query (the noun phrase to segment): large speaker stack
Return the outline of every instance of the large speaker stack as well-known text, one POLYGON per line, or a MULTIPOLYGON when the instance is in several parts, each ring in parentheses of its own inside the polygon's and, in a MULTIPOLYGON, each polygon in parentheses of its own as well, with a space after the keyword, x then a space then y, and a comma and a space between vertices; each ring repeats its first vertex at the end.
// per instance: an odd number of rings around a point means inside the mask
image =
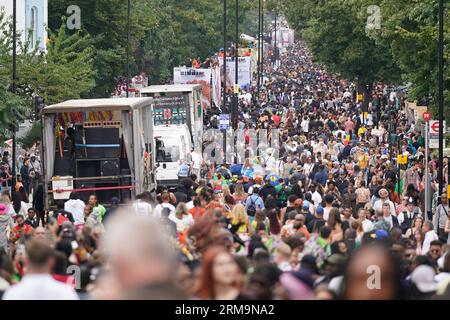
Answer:
MULTIPOLYGON (((104 188, 120 186, 120 180, 118 176, 120 175, 120 145, 119 128, 85 127, 82 135, 82 143, 76 143, 76 169, 78 177, 105 177, 105 179, 90 180, 80 181, 76 184, 78 188, 104 188)), ((121 198, 120 189, 114 189, 110 190, 99 190, 88 192, 83 192, 84 195, 94 194, 97 195, 99 202, 105 203, 109 203, 112 197, 116 197, 121 198)))
MULTIPOLYGON (((118 127, 113 127, 91 126, 85 124, 85 126, 77 125, 74 132, 73 140, 67 140, 63 158, 55 162, 55 175, 71 175, 75 177, 88 178, 84 180, 76 180, 74 185, 75 189, 96 188, 107 188, 120 186, 130 182, 118 177, 129 167, 126 159, 121 161, 120 135, 118 127)), ((94 194, 96 195, 100 203, 110 203, 112 197, 116 197, 120 199, 129 198, 128 189, 124 192, 119 189, 112 189, 108 190, 103 190, 81 191, 80 194, 83 200, 87 201, 89 195, 94 194)), ((56 159, 60 158, 59 151, 57 148, 56 159)), ((129 170, 125 171, 129 175, 129 170)))

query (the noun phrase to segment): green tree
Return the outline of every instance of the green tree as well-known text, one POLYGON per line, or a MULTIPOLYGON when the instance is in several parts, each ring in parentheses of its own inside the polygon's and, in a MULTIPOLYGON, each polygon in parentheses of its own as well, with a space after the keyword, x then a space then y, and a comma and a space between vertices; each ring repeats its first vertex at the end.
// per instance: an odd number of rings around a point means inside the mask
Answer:
MULTIPOLYGON (((180 0, 131 0, 131 14, 130 69, 131 75, 141 72, 145 72, 153 84, 172 78, 173 67, 183 64, 187 59, 197 57, 205 58, 223 46, 222 26, 223 20, 223 2, 219 0, 198 0, 194 1, 180 0)), ((91 93, 92 97, 107 97, 113 92, 116 79, 126 74, 127 16, 127 1, 119 0, 79 0, 75 3, 81 8, 81 26, 91 37, 95 46, 94 67, 97 71, 95 80, 96 84, 91 93)), ((54 0, 49 3, 49 27, 53 30, 58 27, 61 16, 66 16, 66 10, 69 5, 73 4, 73 0, 54 0)), ((239 13, 240 31, 244 30, 244 21, 248 11, 252 9, 255 1, 247 0, 239 0, 239 13)), ((234 1, 228 1, 228 38, 230 42, 234 40, 234 1)))
MULTIPOLYGON (((394 61, 388 44, 375 41, 366 31, 367 13, 367 8, 362 0, 316 0, 300 0, 301 8, 307 8, 309 17, 304 21, 294 21, 296 26, 303 35, 309 46, 316 61, 324 64, 330 72, 339 73, 343 78, 358 83, 359 91, 364 93, 363 107, 367 108, 374 82, 395 82, 400 80, 400 71, 394 61)), ((294 2, 288 1, 285 9, 295 7, 294 2)), ((294 19, 289 14, 288 18, 294 19)))
MULTIPOLYGON (((17 88, 15 93, 12 92, 12 56, 11 54, 13 46, 12 34, 12 19, 7 17, 4 10, 0 10, 0 30, 3 30, 0 34, 0 138, 4 139, 11 135, 10 127, 13 125, 17 126, 31 110, 31 101, 25 94, 21 93, 21 88, 17 88)), ((17 54, 19 58, 17 64, 20 65, 20 58, 24 56, 30 58, 32 54, 24 53, 23 46, 20 40, 20 34, 17 35, 19 51, 23 53, 17 54)))
MULTIPOLYGON (((419 104, 429 105, 436 116, 437 112, 438 72, 438 1, 430 0, 413 1, 407 0, 400 0, 394 1, 380 0, 379 5, 381 9, 383 25, 381 30, 373 34, 374 38, 381 43, 390 44, 392 53, 402 71, 403 80, 410 85, 408 93, 410 100, 417 100, 419 104)), ((445 43, 449 44, 450 36, 450 10, 447 6, 445 13, 444 28, 445 43)), ((445 101, 450 101, 450 70, 447 66, 444 70, 445 82, 445 101)), ((445 47, 445 60, 450 61, 450 46, 445 47)), ((450 119, 450 108, 446 107, 444 110, 446 119, 450 119)))
POLYGON ((47 44, 47 52, 32 56, 31 62, 21 64, 20 73, 24 76, 20 77, 21 85, 31 87, 31 91, 43 97, 47 105, 57 103, 69 99, 73 99, 82 97, 88 94, 95 85, 94 76, 93 61, 94 49, 92 45, 92 41, 89 35, 83 35, 81 30, 70 35, 66 34, 65 21, 64 19, 59 29, 56 33, 49 31, 49 40, 47 44))

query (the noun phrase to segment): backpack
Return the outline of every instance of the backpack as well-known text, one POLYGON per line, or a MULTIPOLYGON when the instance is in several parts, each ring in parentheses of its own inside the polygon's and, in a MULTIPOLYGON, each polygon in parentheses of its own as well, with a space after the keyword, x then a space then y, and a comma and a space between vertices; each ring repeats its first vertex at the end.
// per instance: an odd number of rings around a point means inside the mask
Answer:
POLYGON ((254 216, 256 212, 256 207, 255 202, 256 200, 254 202, 251 196, 250 197, 250 202, 251 200, 250 204, 247 209, 247 214, 250 216, 254 216))
POLYGON ((59 215, 58 213, 57 221, 58 225, 62 225, 63 222, 68 221, 70 220, 65 216, 60 213, 59 215))

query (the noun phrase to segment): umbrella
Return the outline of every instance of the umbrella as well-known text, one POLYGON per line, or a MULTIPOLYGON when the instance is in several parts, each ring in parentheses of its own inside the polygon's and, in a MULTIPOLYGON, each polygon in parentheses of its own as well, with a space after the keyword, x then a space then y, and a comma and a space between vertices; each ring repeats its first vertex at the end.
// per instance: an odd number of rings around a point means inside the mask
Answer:
POLYGON ((270 174, 268 175, 267 175, 266 179, 268 179, 270 184, 273 186, 277 186, 279 183, 280 176, 279 176, 275 174, 270 174))

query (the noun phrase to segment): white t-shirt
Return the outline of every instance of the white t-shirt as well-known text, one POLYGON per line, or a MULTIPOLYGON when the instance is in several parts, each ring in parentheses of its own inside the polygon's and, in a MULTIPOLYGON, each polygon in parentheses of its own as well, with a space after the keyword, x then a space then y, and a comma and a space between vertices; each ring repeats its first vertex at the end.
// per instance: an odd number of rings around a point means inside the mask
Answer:
POLYGON ((178 217, 174 214, 176 213, 171 213, 168 218, 174 222, 175 222, 177 229, 178 232, 181 232, 185 231, 186 228, 189 228, 193 223, 194 225, 194 220, 191 214, 183 215, 181 219, 177 218, 178 217))
POLYGON ((370 220, 366 219, 365 219, 362 224, 363 230, 364 232, 368 232, 372 230, 373 228, 373 224, 370 220))
POLYGON ((152 215, 153 208, 152 208, 151 204, 148 203, 139 199, 135 201, 132 206, 135 211, 139 214, 144 216, 148 216, 152 215))
POLYGON ((170 214, 174 214, 176 209, 175 208, 172 204, 168 203, 161 203, 156 206, 153 212, 153 216, 158 219, 161 218, 162 210, 165 208, 169 208, 170 212, 170 214))
POLYGON ((196 152, 192 152, 191 155, 192 163, 192 167, 195 169, 200 169, 202 164, 203 158, 201 155, 196 152))
POLYGON ((71 199, 66 202, 65 201, 64 210, 68 212, 69 212, 73 215, 74 221, 74 225, 78 225, 83 224, 85 223, 84 218, 84 211, 85 205, 83 201, 78 199, 76 200, 71 199))
POLYGON ((48 274, 28 274, 17 284, 10 287, 6 290, 3 296, 2 300, 80 300, 74 289, 68 285, 55 280, 48 274))
POLYGON ((323 210, 324 208, 323 213, 323 218, 326 222, 328 220, 329 214, 332 208, 324 207, 323 210))
POLYGON ((316 191, 312 194, 312 199, 314 203, 315 206, 317 207, 321 204, 322 200, 321 194, 316 191))

